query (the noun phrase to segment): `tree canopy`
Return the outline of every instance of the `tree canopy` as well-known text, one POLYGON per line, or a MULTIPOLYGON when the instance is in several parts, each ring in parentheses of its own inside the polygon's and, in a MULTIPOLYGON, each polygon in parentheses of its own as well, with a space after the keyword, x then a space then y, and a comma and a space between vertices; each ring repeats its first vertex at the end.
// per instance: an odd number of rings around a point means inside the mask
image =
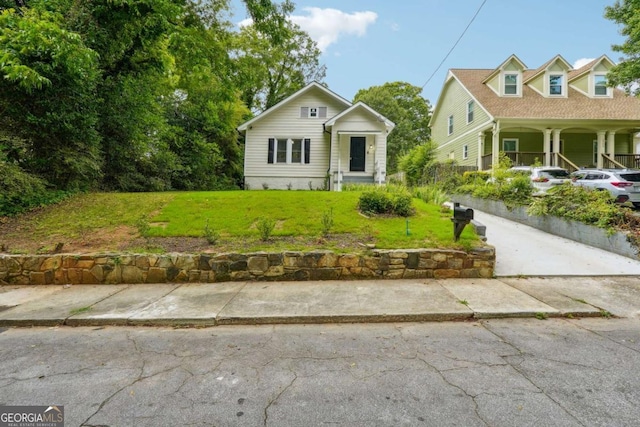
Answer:
POLYGON ((287 18, 294 6, 290 1, 244 0, 244 4, 254 24, 237 33, 230 21, 230 0, 96 0, 90 1, 56 0, 0 1, 0 182, 16 182, 31 177, 35 188, 70 190, 96 188, 131 191, 179 189, 216 189, 237 186, 242 178, 242 145, 235 128, 252 115, 251 110, 271 106, 311 81, 324 79, 324 67, 319 62, 320 53, 314 42, 287 18), (256 63, 243 63, 245 58, 258 58, 257 79, 245 78, 256 63))
POLYGON ((625 88, 627 92, 636 95, 640 95, 640 0, 617 0, 613 6, 607 6, 605 10, 605 17, 623 26, 621 30, 621 34, 626 36, 626 40, 621 44, 612 46, 613 50, 623 53, 627 58, 611 69, 607 77, 611 86, 621 86, 625 88))
POLYGON ((353 103, 361 101, 368 105, 385 116, 396 124, 395 129, 389 134, 387 142, 387 165, 388 173, 395 173, 397 170, 399 158, 410 151, 414 147, 427 143, 430 138, 430 130, 428 126, 430 118, 430 102, 421 96, 422 89, 405 82, 391 82, 361 90, 356 93, 353 103))

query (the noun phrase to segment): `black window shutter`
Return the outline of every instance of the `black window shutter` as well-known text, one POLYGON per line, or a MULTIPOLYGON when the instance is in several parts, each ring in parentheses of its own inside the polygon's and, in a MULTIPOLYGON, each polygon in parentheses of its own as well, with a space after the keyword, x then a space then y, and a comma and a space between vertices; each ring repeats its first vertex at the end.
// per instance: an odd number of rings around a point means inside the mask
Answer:
POLYGON ((275 142, 274 138, 269 138, 268 143, 268 163, 274 163, 274 150, 275 142))
POLYGON ((305 163, 308 164, 310 163, 310 139, 306 138, 305 140, 304 138, 304 155, 305 163))

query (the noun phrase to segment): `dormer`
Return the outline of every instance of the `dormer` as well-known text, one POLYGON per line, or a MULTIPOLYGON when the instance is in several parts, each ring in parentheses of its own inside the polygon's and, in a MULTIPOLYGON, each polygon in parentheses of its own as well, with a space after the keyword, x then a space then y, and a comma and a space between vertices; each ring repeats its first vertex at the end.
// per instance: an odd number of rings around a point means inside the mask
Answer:
POLYGON ((571 72, 569 78, 569 84, 575 89, 587 96, 593 98, 613 98, 613 88, 607 86, 607 80, 606 76, 609 71, 615 64, 605 55, 595 60, 594 60, 580 68, 571 72))
POLYGON ((568 75, 572 67, 562 56, 558 55, 534 71, 527 79, 524 83, 544 97, 553 98, 566 98, 568 95, 568 75))
POLYGON ((526 68, 525 64, 515 55, 512 55, 490 74, 483 82, 499 96, 504 97, 522 97, 523 72, 526 68))

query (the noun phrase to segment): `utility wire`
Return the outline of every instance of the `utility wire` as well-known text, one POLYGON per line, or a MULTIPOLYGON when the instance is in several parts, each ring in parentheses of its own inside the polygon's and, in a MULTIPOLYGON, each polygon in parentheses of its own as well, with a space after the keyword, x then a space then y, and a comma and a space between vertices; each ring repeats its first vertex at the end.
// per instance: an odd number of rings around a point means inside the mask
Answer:
POLYGON ((487 0, 483 0, 482 4, 481 4, 472 18, 466 27, 457 40, 443 59, 435 70, 429 77, 426 82, 421 86, 422 90, 428 84, 444 63, 456 47, 471 25, 474 21, 485 4, 487 0))

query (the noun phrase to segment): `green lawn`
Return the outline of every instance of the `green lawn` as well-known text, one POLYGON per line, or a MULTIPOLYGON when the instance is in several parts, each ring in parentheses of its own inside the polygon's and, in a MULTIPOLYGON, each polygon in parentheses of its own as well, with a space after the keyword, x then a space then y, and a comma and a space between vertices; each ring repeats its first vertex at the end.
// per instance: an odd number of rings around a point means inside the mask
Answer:
POLYGON ((96 193, 77 196, 28 217, 32 227, 27 227, 31 238, 47 238, 65 241, 102 230, 102 232, 122 226, 135 227, 142 217, 150 226, 148 233, 150 237, 203 237, 206 222, 226 242, 241 240, 253 250, 286 249, 277 240, 285 241, 295 250, 322 248, 334 249, 335 237, 348 236, 358 241, 375 243, 377 248, 410 248, 427 247, 469 249, 480 241, 470 227, 466 228, 459 242, 454 242, 449 210, 414 199, 415 215, 407 219, 396 217, 367 218, 359 213, 356 209, 360 192, 280 191, 264 191, 192 192, 144 193, 96 193), (270 243, 261 242, 256 224, 261 219, 275 220, 276 224, 270 243), (332 211, 333 223, 330 234, 334 239, 322 240, 322 216, 332 211), (304 243, 296 244, 293 238, 307 238, 304 243))

